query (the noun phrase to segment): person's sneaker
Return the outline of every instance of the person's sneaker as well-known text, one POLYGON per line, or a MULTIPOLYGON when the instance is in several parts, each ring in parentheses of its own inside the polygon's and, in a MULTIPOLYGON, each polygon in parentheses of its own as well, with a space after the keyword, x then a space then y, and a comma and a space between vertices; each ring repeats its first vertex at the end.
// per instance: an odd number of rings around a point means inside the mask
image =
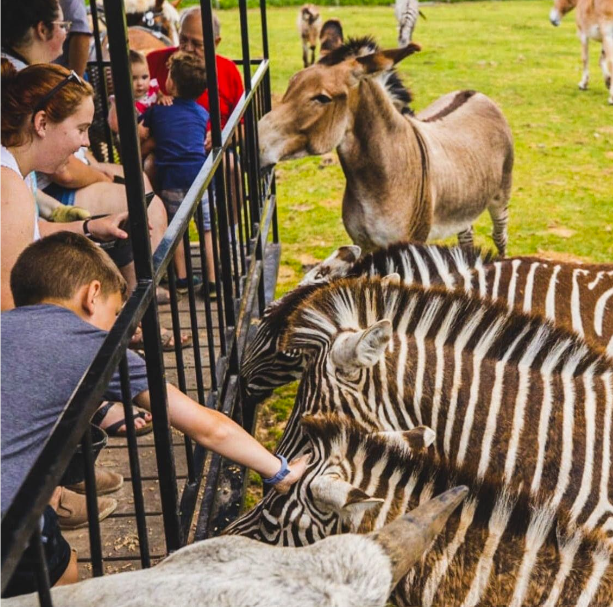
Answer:
MULTIPOLYGON (((175 283, 177 292, 183 294, 188 293, 188 277, 181 279, 177 277, 175 283)), ((193 285, 196 293, 202 284, 202 278, 198 275, 193 275, 193 285)))
MULTIPOLYGON (((97 495, 105 495, 116 491, 122 487, 124 479, 122 475, 104 468, 96 466, 95 470, 96 486, 97 495)), ((71 485, 66 486, 66 488, 80 494, 85 494, 85 481, 81 481, 81 482, 71 485)))
MULTIPOLYGON (((66 530, 72 530, 81 528, 87 526, 88 522, 86 499, 84 495, 81 495, 62 487, 61 492, 60 499, 57 510, 57 514, 60 528, 66 530)), ((99 521, 103 520, 115 511, 117 507, 117 500, 107 497, 100 497, 98 500, 99 521)))
MULTIPOLYGON (((208 291, 210 300, 215 300, 217 299, 217 295, 215 282, 209 282, 208 285, 208 291)), ((205 287, 207 286, 203 282, 200 290, 200 294, 204 297, 205 293, 205 287)))

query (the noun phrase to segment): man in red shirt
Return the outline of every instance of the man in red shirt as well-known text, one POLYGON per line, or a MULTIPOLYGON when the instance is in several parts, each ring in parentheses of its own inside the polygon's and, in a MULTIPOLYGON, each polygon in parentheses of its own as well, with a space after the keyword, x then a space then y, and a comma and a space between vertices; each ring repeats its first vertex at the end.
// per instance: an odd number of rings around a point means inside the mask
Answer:
MULTIPOLYGON (((185 11, 182 15, 179 38, 179 47, 173 47, 152 51, 147 57, 151 79, 156 78, 160 86, 162 93, 166 95, 165 85, 168 72, 167 63, 169 57, 178 50, 193 54, 204 61, 204 48, 201 9, 196 6, 185 11)), ((241 76, 234 62, 220 55, 216 55, 217 76, 220 102, 220 108, 221 128, 223 129, 236 105, 237 105, 244 90, 241 76)), ((213 26, 216 48, 221 41, 220 32, 220 24, 217 16, 213 14, 213 26)), ((208 89, 197 99, 198 103, 208 111, 210 111, 208 89)))

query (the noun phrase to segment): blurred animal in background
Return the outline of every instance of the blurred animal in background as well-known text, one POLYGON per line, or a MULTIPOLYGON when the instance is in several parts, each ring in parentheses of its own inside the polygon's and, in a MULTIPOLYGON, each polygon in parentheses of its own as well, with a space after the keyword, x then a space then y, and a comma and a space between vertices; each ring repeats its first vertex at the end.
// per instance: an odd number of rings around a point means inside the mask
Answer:
POLYGON ((412 37, 419 15, 424 16, 419 9, 419 0, 396 0, 395 5, 395 13, 398 24, 398 47, 405 47, 412 41, 412 37))
POLYGON ((328 19, 323 25, 319 36, 320 40, 320 57, 324 57, 329 53, 339 47, 344 43, 344 39, 342 26, 340 20, 336 19, 328 19))
POLYGON ((170 40, 173 46, 177 46, 179 42, 178 35, 180 17, 177 9, 182 0, 175 0, 171 2, 167 0, 125 0, 125 4, 126 18, 128 26, 139 26, 162 34, 170 40))
POLYGON ((554 0, 554 6, 550 12, 550 21, 555 27, 560 25, 562 17, 576 7, 576 21, 578 32, 578 36, 581 42, 583 71, 579 87, 582 91, 587 89, 589 80, 589 39, 602 41, 602 49, 599 62, 604 78, 605 86, 609 92, 608 104, 613 104, 613 0, 554 0))
POLYGON ((311 65, 315 62, 315 51, 321 28, 321 17, 318 8, 311 4, 306 4, 301 7, 299 12, 297 25, 302 39, 303 57, 303 64, 305 68, 311 65))

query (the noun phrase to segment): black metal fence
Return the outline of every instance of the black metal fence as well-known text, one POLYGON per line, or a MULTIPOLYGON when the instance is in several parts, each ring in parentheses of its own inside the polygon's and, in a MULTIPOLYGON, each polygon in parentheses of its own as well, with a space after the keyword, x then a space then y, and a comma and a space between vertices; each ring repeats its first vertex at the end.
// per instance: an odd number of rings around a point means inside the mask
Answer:
MULTIPOLYGON (((243 58, 236 62, 242 65, 245 93, 222 132, 220 120, 211 1, 201 0, 210 106, 212 150, 156 250, 151 252, 139 144, 135 119, 123 2, 104 0, 114 92, 116 96, 137 285, 99 351, 71 397, 32 469, 2 518, 2 586, 3 592, 25 548, 33 541, 42 555, 39 519, 80 441, 85 455, 90 555, 93 576, 104 574, 89 420, 101 401, 110 377, 119 366, 121 375, 136 526, 142 568, 151 564, 137 442, 132 414, 126 348, 138 325, 142 326, 151 405, 166 552, 172 552, 187 543, 192 523, 196 520, 195 539, 206 538, 237 514, 245 475, 185 437, 187 477, 181 487, 177 479, 167 401, 165 365, 161 341, 156 289, 165 273, 168 277, 178 388, 187 393, 189 383, 195 384, 195 396, 201 405, 220 410, 252 430, 254 411, 244 411, 239 397, 238 372, 242 353, 248 340, 252 316, 260 314, 274 291, 280 251, 276 213, 274 173, 261 174, 258 157, 257 120, 271 108, 265 0, 261 0, 262 59, 252 60, 249 54, 249 33, 246 0, 239 2, 243 58), (190 278, 188 291, 189 313, 180 312, 174 280, 173 255, 181 240, 185 246, 185 259, 190 277, 193 260, 200 261, 204 285, 202 298, 198 295, 190 278), (214 303, 209 294, 201 199, 207 191, 211 214, 215 282, 209 289, 218 295, 214 303), (191 329, 193 365, 186 367, 180 342, 181 330, 191 329), (189 225, 194 218, 200 238, 195 246, 190 246, 189 225), (218 501, 220 481, 224 483, 224 498, 218 501)), ((39 591, 41 605, 52 604, 45 561, 40 558, 39 591)), ((98 71, 97 110, 104 120, 106 105, 104 64, 93 67, 98 71)), ((107 139, 106 151, 112 157, 112 142, 107 139)))

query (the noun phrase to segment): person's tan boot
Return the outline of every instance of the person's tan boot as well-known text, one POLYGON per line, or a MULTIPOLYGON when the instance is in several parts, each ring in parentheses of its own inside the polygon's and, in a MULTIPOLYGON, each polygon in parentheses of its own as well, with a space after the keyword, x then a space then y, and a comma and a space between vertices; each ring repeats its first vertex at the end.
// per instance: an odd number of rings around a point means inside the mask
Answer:
MULTIPOLYGON (((81 495, 62 487, 59 503, 56 511, 59 523, 61 529, 68 530, 78 529, 87 526, 88 522, 86 499, 84 495, 81 495)), ((117 506, 117 502, 114 498, 102 497, 97 499, 98 503, 99 518, 100 522, 114 512, 117 506)))
MULTIPOLYGON (((101 466, 96 466, 95 469, 96 489, 97 495, 105 495, 116 491, 122 487, 124 479, 122 475, 107 469, 101 466)), ((67 485, 66 488, 80 494, 85 494, 85 481, 80 482, 72 485, 67 485)))

